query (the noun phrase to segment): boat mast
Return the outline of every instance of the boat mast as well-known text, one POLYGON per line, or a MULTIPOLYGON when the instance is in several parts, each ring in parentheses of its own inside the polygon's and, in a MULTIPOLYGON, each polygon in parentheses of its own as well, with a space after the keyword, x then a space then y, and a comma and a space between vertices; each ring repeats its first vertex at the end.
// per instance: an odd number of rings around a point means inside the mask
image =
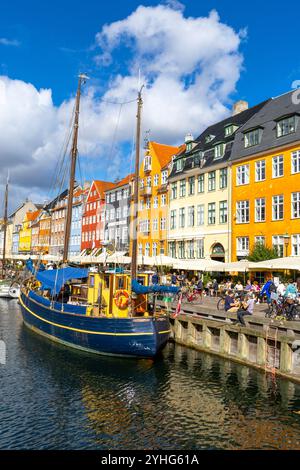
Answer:
POLYGON ((3 248, 2 267, 2 278, 4 278, 5 268, 6 248, 6 243, 7 227, 8 215, 7 217, 8 203, 8 185, 9 177, 7 177, 6 187, 5 192, 4 214, 3 223, 4 230, 3 243, 3 248))
POLYGON ((140 136, 141 122, 142 98, 141 94, 143 85, 138 93, 137 105, 137 109, 136 138, 136 148, 135 165, 134 184, 133 210, 132 231, 132 242, 131 265, 131 278, 132 280, 136 279, 137 275, 137 227, 138 219, 137 221, 138 209, 138 204, 139 182, 139 172, 140 150, 140 136))
POLYGON ((71 162, 70 175, 68 197, 67 209, 67 213, 65 227, 64 245, 63 256, 63 261, 65 264, 68 260, 68 256, 70 233, 71 229, 72 215, 73 197, 75 178, 76 163, 78 151, 77 147, 78 137, 79 113, 80 100, 81 92, 81 85, 85 82, 88 77, 83 74, 79 74, 78 86, 76 95, 75 110, 75 114, 73 130, 73 137, 71 153, 71 162))

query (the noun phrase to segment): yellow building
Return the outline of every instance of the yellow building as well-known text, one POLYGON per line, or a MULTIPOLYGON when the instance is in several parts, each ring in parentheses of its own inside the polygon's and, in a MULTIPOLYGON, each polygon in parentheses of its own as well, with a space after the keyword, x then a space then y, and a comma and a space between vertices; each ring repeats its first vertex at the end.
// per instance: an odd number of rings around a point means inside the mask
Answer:
POLYGON ((35 222, 35 220, 39 213, 39 209, 38 211, 30 211, 26 212, 25 216, 22 223, 22 228, 20 229, 19 236, 19 252, 22 253, 30 253, 31 251, 31 246, 32 230, 31 225, 34 220, 35 222))
POLYGON ((149 142, 146 149, 144 158, 140 167, 139 178, 140 182, 139 193, 138 222, 138 255, 157 257, 160 254, 166 254, 167 248, 167 228, 168 206, 168 185, 169 165, 174 155, 179 151, 178 147, 160 144, 155 142, 149 142))
POLYGON ((216 261, 231 261, 231 219, 229 211, 231 200, 231 167, 229 161, 236 131, 255 114, 261 105, 248 109, 247 102, 239 101, 234 106, 232 115, 224 120, 210 126, 194 140, 192 134, 187 134, 185 139, 186 149, 175 156, 169 179, 169 195, 168 252, 169 256, 183 260, 180 264, 187 269, 196 266, 199 271, 204 264, 203 259, 210 259, 216 261), (196 260, 192 264, 190 260, 196 260))
POLYGON ((280 256, 300 255, 300 125, 299 120, 300 106, 293 98, 293 91, 268 101, 260 112, 238 131, 232 153, 232 248, 233 260, 245 258, 257 243, 261 243, 269 247, 275 248, 280 256))

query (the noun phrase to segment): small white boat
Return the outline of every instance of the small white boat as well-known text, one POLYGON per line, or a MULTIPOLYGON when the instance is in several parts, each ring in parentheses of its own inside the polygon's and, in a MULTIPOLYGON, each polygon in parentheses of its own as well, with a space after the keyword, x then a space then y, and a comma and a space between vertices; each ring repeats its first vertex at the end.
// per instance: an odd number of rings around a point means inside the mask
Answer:
POLYGON ((9 298, 7 299, 14 298, 18 298, 20 294, 20 288, 19 284, 15 283, 11 284, 12 283, 1 283, 0 286, 0 298, 9 298))

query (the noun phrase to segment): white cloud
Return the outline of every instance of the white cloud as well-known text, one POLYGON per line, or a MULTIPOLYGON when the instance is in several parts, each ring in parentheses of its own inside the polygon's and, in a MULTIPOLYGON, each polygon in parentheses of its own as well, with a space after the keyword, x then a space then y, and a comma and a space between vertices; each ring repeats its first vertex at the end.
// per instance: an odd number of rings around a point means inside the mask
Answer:
POLYGON ((0 38, 0 45, 11 46, 20 46, 21 42, 15 39, 0 38))
MULTIPOLYGON (((82 99, 80 119, 79 152, 86 157, 86 171, 91 173, 93 168, 96 177, 109 177, 122 176, 133 168, 129 155, 122 153, 122 148, 130 149, 135 130, 136 102, 120 107, 110 103, 134 100, 137 96, 139 68, 141 72, 141 83, 146 85, 143 91, 143 130, 151 129, 150 139, 172 144, 181 143, 186 132, 191 131, 196 137, 204 127, 225 117, 229 112, 230 98, 235 89, 242 66, 242 57, 239 51, 240 42, 245 30, 240 34, 221 22, 217 12, 213 11, 206 17, 184 17, 184 7, 180 2, 172 0, 167 4, 150 7, 141 6, 125 19, 105 25, 96 36, 97 61, 102 67, 111 63, 115 67, 122 63, 119 72, 111 77, 100 100, 98 90, 88 85, 82 99)), ((40 192, 43 199, 52 174, 60 153, 69 124, 74 102, 73 98, 64 102, 59 107, 53 104, 51 90, 45 89, 37 90, 32 84, 0 75, 0 163, 2 167, 2 179, 9 167, 12 181, 20 198, 26 195, 34 197, 40 192)))

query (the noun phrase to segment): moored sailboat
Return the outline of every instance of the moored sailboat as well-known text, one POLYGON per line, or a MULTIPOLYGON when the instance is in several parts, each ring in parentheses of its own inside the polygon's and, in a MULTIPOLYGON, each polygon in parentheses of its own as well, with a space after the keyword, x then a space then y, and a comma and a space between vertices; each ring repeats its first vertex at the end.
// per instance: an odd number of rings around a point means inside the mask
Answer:
MULTIPOLYGON (((96 353, 124 356, 153 357, 161 350, 169 339, 170 327, 168 314, 160 307, 156 305, 156 294, 166 292, 176 293, 178 288, 169 286, 149 286, 149 276, 144 273, 138 273, 137 264, 137 224, 132 222, 132 258, 131 273, 105 271, 96 273, 84 269, 68 267, 49 271, 37 271, 21 288, 20 303, 24 323, 32 330, 50 339, 80 350, 96 353)), ((80 74, 77 88, 71 157, 71 164, 64 246, 63 262, 67 265, 72 209, 73 193, 77 153, 77 147, 81 86, 87 77, 80 74)), ((138 97, 136 140, 136 153, 133 201, 133 219, 136 220, 138 199, 140 131, 142 100, 140 89, 138 97)))

